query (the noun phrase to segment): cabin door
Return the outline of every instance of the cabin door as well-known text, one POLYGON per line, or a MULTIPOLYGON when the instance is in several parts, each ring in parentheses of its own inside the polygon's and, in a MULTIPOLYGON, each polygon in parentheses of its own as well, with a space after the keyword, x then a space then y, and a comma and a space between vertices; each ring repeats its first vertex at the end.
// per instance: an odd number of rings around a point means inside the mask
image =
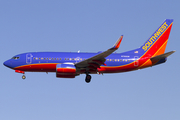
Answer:
POLYGON ((26 62, 27 64, 31 64, 32 62, 32 56, 33 58, 32 54, 26 54, 26 62))
POLYGON ((138 59, 139 57, 138 56, 134 56, 134 61, 135 59, 134 66, 138 66, 139 64, 139 60, 138 59))

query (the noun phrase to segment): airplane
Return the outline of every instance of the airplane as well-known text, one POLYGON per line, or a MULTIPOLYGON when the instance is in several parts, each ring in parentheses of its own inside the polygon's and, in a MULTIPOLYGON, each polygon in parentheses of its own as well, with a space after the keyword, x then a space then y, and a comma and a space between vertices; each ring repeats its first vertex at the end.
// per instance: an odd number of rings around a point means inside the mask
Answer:
POLYGON ((15 72, 24 74, 21 78, 26 79, 25 72, 56 72, 56 77, 61 78, 74 78, 81 74, 86 74, 85 80, 88 84, 91 80, 91 74, 118 73, 132 71, 141 69, 149 67, 160 64, 165 63, 168 57, 176 51, 171 51, 164 54, 173 22, 173 19, 166 19, 160 26, 141 47, 133 50, 121 53, 112 53, 118 49, 123 38, 123 34, 114 45, 114 46, 107 50, 103 52, 92 53, 70 52, 30 52, 16 55, 3 63, 7 67, 12 69, 16 71, 15 72))

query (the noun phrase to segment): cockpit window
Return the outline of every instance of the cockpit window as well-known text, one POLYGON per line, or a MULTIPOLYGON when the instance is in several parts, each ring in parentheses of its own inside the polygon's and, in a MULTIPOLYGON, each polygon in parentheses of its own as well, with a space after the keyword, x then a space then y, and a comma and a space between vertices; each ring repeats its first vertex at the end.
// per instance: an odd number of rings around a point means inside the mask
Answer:
POLYGON ((14 57, 11 59, 15 59, 16 60, 20 58, 18 57, 14 57))

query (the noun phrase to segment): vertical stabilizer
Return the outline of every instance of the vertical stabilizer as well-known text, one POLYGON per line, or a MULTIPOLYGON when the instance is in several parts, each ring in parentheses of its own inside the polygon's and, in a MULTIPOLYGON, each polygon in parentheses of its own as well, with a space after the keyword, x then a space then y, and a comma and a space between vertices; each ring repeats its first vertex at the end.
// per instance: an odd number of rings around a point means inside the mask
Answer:
POLYGON ((157 55, 164 54, 165 50, 167 44, 171 29, 173 23, 173 19, 166 19, 160 26, 151 36, 141 47, 141 48, 145 55, 146 54, 147 54, 151 56, 155 56, 157 55))

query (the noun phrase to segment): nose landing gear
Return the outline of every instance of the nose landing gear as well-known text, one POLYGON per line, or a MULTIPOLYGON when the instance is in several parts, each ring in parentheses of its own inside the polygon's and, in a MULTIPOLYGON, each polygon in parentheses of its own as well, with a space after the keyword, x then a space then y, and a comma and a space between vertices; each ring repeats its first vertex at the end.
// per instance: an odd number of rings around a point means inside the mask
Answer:
POLYGON ((26 73, 24 71, 16 70, 15 71, 15 72, 20 73, 22 73, 23 74, 22 79, 25 79, 26 77, 24 74, 26 73))
POLYGON ((22 77, 23 80, 27 78, 26 77, 24 74, 22 77))

